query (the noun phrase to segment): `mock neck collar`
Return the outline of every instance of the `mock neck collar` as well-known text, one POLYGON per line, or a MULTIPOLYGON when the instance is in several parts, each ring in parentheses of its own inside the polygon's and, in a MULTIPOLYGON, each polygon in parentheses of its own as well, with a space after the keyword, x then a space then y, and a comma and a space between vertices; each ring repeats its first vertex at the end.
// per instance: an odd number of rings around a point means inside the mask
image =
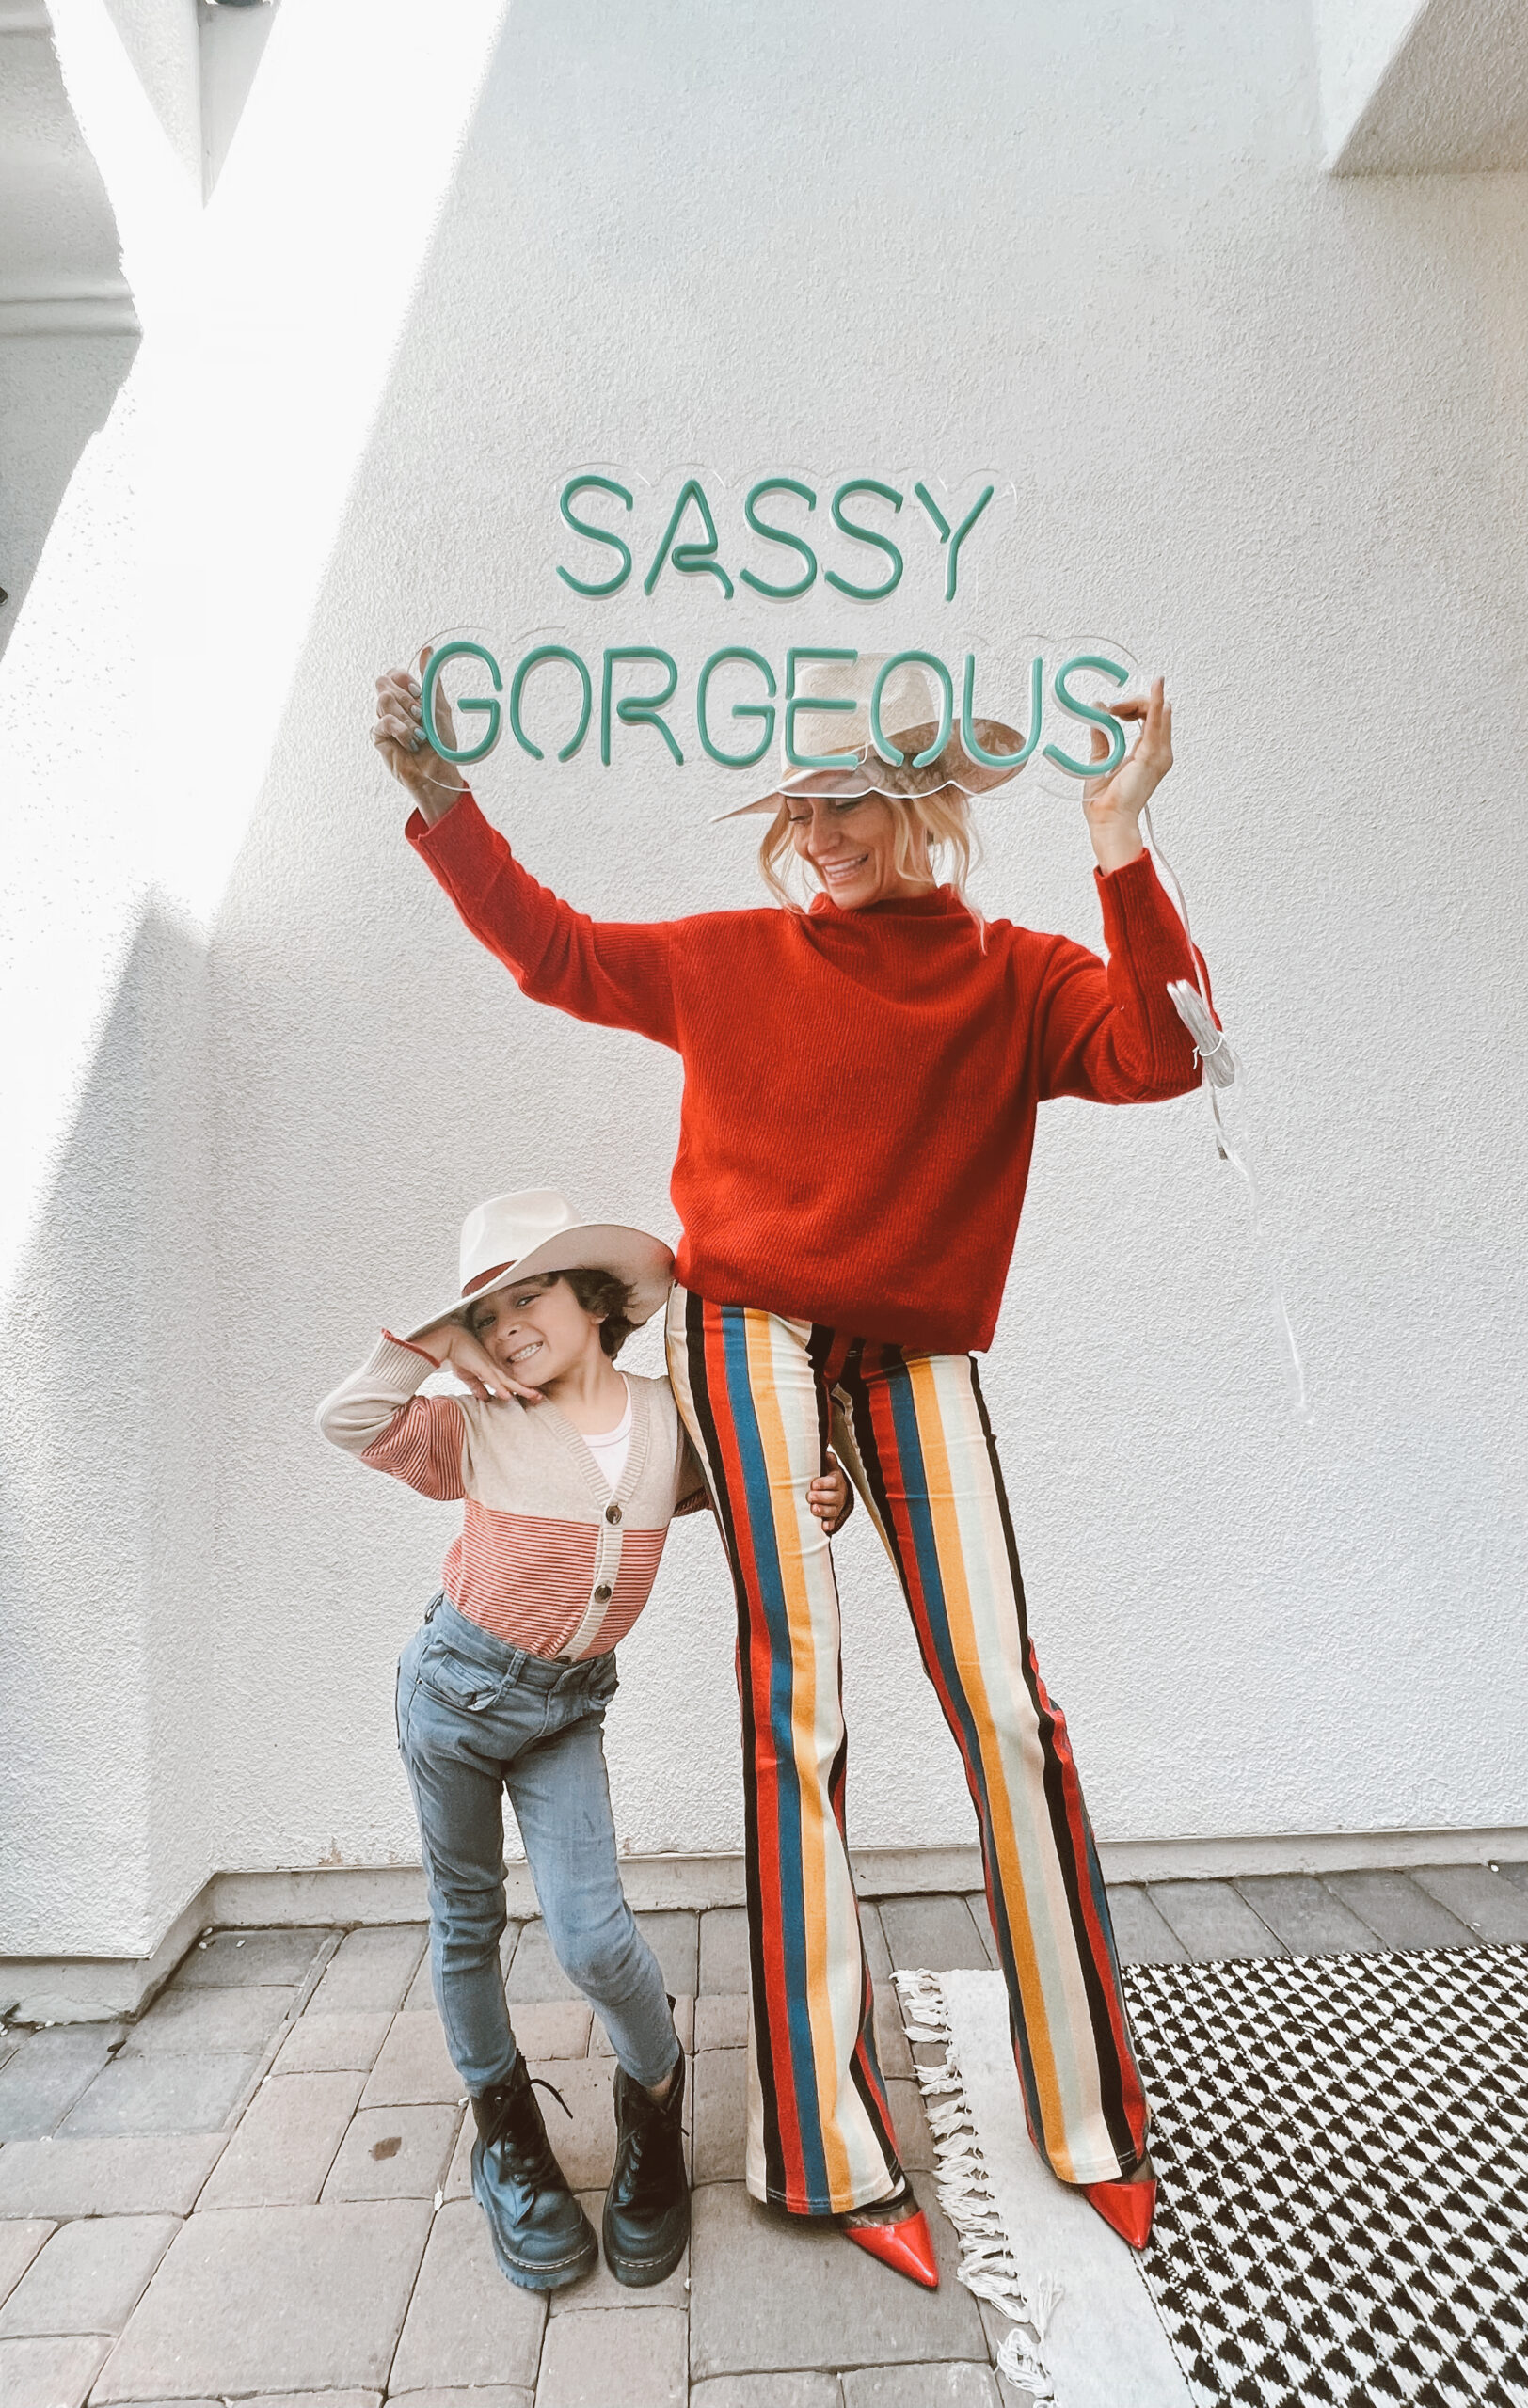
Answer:
POLYGON ((955 912, 968 918, 966 908, 949 886, 941 886, 928 893, 886 899, 870 905, 850 909, 840 908, 827 892, 820 889, 809 904, 807 916, 819 919, 828 918, 847 924, 883 918, 933 919, 947 917, 955 912))

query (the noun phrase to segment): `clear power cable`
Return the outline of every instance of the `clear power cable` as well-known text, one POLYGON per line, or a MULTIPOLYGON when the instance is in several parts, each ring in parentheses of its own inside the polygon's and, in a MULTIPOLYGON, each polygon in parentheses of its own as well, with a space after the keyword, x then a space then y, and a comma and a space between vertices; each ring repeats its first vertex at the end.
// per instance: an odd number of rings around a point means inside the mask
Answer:
POLYGON ((1310 1408, 1306 1373, 1279 1272, 1276 1254, 1264 1218, 1259 1190, 1250 1164, 1228 1133, 1218 1095, 1235 1083, 1240 1066, 1223 1032, 1216 1026, 1199 954, 1194 945, 1187 905, 1182 882, 1158 842, 1148 806, 1142 813, 1142 822, 1152 853, 1169 880, 1189 945, 1195 981, 1170 980, 1167 989, 1176 1010, 1193 1040, 1202 1067, 1204 1090, 1209 1097, 1218 1152, 1244 1182, 1249 1196, 1255 1240, 1262 1250, 1277 1305, 1294 1391, 1295 1409, 1302 1418, 1309 1419, 1310 1408))

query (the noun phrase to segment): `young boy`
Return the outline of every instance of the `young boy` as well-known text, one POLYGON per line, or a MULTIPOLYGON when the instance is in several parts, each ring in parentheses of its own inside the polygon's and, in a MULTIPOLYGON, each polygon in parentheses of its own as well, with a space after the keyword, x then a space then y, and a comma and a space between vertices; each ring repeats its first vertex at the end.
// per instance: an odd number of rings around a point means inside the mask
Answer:
MULTIPOLYGON (((442 1313, 399 1339, 386 1331, 366 1363, 318 1407, 318 1429, 334 1443, 435 1499, 464 1499, 464 1529, 445 1558, 441 1588, 399 1662, 396 1726, 419 1820, 431 1920, 432 1979, 450 2053, 473 2104, 472 2182, 504 2274, 529 2289, 555 2290, 590 2271, 599 2256, 594 2231, 554 2157, 508 2015, 498 1955, 505 1914, 502 1792, 510 1795, 548 1931, 562 1968, 600 2014, 615 2056, 616 2161, 602 2216, 605 2256, 617 2280, 638 2287, 663 2281, 683 2253, 691 2219, 681 2130, 684 2062, 661 1973, 622 1892, 603 1750, 603 1714, 617 1687, 613 1650, 647 1601, 671 1518, 709 1502, 666 1380, 621 1374, 613 1359, 629 1332, 662 1307, 672 1280, 673 1258, 659 1240, 628 1227, 580 1223, 560 1195, 529 1190, 490 1199, 462 1226, 459 1294, 442 1313), (470 1392, 464 1397, 418 1397, 421 1383, 448 1365, 470 1392)), ((808 1489, 813 1511, 831 1533, 849 1509, 848 1481, 832 1460, 808 1489)))

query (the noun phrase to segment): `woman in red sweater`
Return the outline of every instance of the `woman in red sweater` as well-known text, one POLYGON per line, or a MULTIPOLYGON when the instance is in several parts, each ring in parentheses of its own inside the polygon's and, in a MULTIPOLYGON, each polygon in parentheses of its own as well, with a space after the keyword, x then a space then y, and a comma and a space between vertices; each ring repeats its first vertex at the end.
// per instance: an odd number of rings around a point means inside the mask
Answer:
MULTIPOLYGON (((1017 1227, 1040 1101, 1062 1094, 1118 1103, 1170 1098, 1199 1084, 1199 1061, 1168 995, 1169 981, 1194 976, 1189 945, 1138 834, 1141 811, 1171 762, 1170 711, 1157 680, 1125 761, 1085 791, 1108 963, 1066 939, 978 917, 963 899, 969 794, 999 780, 933 727, 882 716, 902 762, 887 768, 854 721, 832 725, 842 768, 803 771, 768 798, 767 876, 793 852, 817 890, 809 909, 765 907, 649 924, 593 923, 536 882, 420 733, 419 684, 402 670, 379 679, 374 741, 418 803, 406 834, 470 928, 533 998, 677 1050, 686 1074, 672 1195, 684 1229, 668 1318, 669 1366, 678 1405, 708 1477, 731 1561, 739 1617, 751 1957, 748 2188, 793 2214, 836 2217, 858 2243, 921 2282, 937 2281, 928 2232, 900 2165, 874 2038, 871 1993, 846 1844, 838 1604, 829 1544, 805 1497, 832 1440, 885 1544, 976 1804, 990 1906, 1030 2131, 1048 2164, 1140 2247, 1154 2205, 1144 2099, 1131 2047, 1103 1881, 1063 1719, 1040 1680, 996 1451, 972 1355, 991 1343, 1017 1227), (954 885, 936 882, 940 851, 954 856, 954 885)), ((1012 731, 977 722, 983 752, 1018 751, 1012 731)))

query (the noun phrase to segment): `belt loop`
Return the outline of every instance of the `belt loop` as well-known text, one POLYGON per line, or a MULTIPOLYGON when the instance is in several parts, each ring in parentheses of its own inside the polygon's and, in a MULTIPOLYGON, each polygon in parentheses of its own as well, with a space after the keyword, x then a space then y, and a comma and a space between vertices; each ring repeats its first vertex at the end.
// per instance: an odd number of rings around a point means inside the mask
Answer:
POLYGON ((427 1624, 432 1621, 438 1607, 442 1601, 444 1592, 440 1592, 432 1597, 425 1609, 423 1621, 427 1624))

